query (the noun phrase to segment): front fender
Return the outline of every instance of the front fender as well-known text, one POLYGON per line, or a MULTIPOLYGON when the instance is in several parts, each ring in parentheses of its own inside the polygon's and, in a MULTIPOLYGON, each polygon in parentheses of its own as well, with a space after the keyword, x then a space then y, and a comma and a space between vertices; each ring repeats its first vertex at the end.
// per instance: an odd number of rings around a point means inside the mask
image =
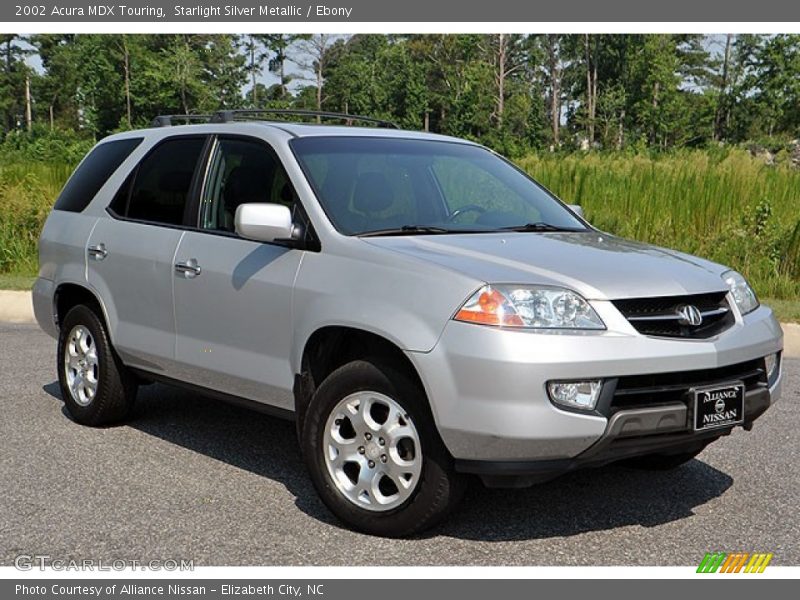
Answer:
POLYGON ((296 279, 293 300, 294 344, 291 356, 291 366, 295 373, 299 371, 305 345, 315 331, 328 326, 339 326, 355 328, 381 336, 405 351, 428 352, 434 347, 446 324, 458 308, 480 284, 471 278, 436 267, 430 268, 394 253, 378 251, 384 255, 369 261, 369 255, 361 258, 320 253, 307 253, 302 262, 296 279))

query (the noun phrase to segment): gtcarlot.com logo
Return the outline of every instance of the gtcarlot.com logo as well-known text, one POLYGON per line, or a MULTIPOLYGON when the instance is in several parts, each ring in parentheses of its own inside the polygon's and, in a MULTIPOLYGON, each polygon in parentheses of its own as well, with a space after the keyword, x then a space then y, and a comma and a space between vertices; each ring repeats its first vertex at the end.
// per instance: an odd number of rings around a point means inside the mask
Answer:
POLYGON ((64 559, 54 558, 49 555, 37 554, 31 555, 25 554, 16 556, 14 560, 14 567, 18 570, 25 571, 38 570, 43 571, 49 569, 55 571, 123 571, 127 570, 174 571, 194 571, 194 561, 183 559, 150 560, 126 559, 96 559, 92 558, 76 559, 64 559))
POLYGON ((706 553, 703 559, 697 568, 696 573, 763 573, 773 556, 773 553, 747 553, 741 552, 733 553, 715 552, 713 553, 706 553))

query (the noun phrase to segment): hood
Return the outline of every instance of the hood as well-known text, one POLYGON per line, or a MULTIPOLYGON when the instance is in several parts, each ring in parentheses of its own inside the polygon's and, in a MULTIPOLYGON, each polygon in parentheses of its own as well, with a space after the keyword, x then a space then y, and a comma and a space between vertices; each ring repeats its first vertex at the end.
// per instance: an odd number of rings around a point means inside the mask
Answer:
POLYGON ((364 242, 401 253, 469 276, 488 283, 540 284, 567 287, 581 293, 585 298, 597 300, 694 294, 728 290, 720 275, 726 268, 706 260, 682 253, 620 238, 591 230, 587 232, 524 233, 510 232, 484 234, 397 236, 365 238, 364 242))

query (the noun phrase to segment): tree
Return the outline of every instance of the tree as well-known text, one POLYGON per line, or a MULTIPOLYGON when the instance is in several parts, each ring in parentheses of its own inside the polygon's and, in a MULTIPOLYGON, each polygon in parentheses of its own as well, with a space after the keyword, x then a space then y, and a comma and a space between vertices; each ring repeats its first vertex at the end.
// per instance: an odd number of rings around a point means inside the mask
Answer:
POLYGON ((0 36, 0 121, 4 131, 29 128, 35 133, 39 120, 53 129, 66 128, 93 138, 148 123, 158 113, 197 113, 244 106, 299 107, 364 114, 392 120, 407 128, 430 130, 477 140, 512 156, 537 148, 571 148, 577 144, 621 149, 627 146, 663 149, 721 141, 739 142, 764 136, 796 137, 800 129, 800 36, 743 34, 705 37, 691 34, 383 35, 338 36, 161 34, 67 35, 40 34, 27 39, 11 35, 0 36), (25 65, 31 44, 41 59, 41 70, 25 65), (272 86, 259 80, 266 65, 278 78, 272 86), (311 85, 291 86, 296 76, 311 85))
POLYGON ((292 45, 301 40, 306 40, 311 36, 305 35, 281 34, 265 34, 257 36, 264 45, 273 55, 268 62, 269 70, 277 75, 279 79, 280 91, 280 95, 281 99, 285 99, 288 94, 288 86, 294 76, 286 72, 286 64, 289 59, 288 51, 292 45))
POLYGON ((264 50, 261 42, 259 36, 250 34, 243 36, 244 40, 242 46, 246 53, 248 62, 246 68, 248 74, 251 80, 251 88, 250 92, 251 102, 251 106, 254 108, 258 107, 259 87, 257 79, 263 70, 263 64, 269 54, 264 50))
POLYGON ((172 82, 172 88, 179 98, 180 104, 180 112, 184 114, 191 114, 199 106, 207 104, 206 97, 207 91, 202 84, 203 74, 203 62, 190 36, 186 35, 175 35, 164 52, 164 58, 169 75, 167 81, 172 82))
POLYGON ((493 66, 495 87, 496 105, 494 117, 499 129, 502 129, 508 90, 508 80, 523 71, 525 56, 523 44, 525 36, 519 35, 498 34, 489 36, 489 50, 493 66))
POLYGON ((552 147, 557 148, 560 144, 560 132, 562 97, 562 87, 563 65, 561 55, 563 36, 555 34, 546 34, 542 39, 546 55, 546 74, 548 101, 548 112, 551 130, 552 147))
POLYGON ((594 145, 595 131, 595 124, 597 100, 598 84, 598 70, 597 63, 598 59, 597 55, 598 35, 584 34, 584 47, 586 78, 586 85, 587 139, 590 145, 594 145))
POLYGON ((780 131, 797 132, 800 125, 800 70, 800 35, 792 34, 780 34, 767 37, 756 47, 753 58, 754 76, 754 100, 759 113, 763 120, 762 131, 771 136, 780 131))
MULTIPOLYGON (((323 95, 324 75, 327 69, 331 47, 334 41, 333 35, 325 34, 318 34, 310 36, 307 40, 302 40, 298 46, 299 50, 298 57, 294 60, 305 73, 313 73, 313 81, 315 88, 315 109, 321 112, 323 103, 323 95)), ((317 117, 317 123, 321 119, 317 117)))
POLYGON ((201 81, 207 90, 199 107, 204 112, 216 110, 220 108, 240 108, 243 103, 241 91, 243 86, 247 80, 246 66, 246 59, 239 50, 236 36, 226 34, 205 36, 201 38, 203 49, 200 53, 203 69, 201 81))
POLYGON ((24 37, 12 35, 0 35, 0 51, 2 55, 0 62, 0 111, 2 115, 5 132, 14 129, 25 121, 25 117, 28 107, 24 100, 27 96, 26 89, 30 80, 30 70, 25 63, 25 59, 31 52, 25 47, 27 43, 24 37))

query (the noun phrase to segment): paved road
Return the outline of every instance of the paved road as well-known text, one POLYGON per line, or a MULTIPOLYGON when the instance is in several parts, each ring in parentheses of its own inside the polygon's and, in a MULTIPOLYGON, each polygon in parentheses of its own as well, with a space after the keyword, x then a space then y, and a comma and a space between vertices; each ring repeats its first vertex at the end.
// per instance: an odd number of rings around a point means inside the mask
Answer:
POLYGON ((135 418, 125 427, 86 429, 65 417, 54 376, 54 343, 33 325, 0 325, 0 564, 11 564, 16 554, 45 554, 64 559, 194 559, 196 565, 351 565, 465 564, 470 565, 575 565, 696 564, 707 550, 775 552, 774 564, 800 564, 800 519, 796 505, 800 494, 800 361, 786 361, 785 397, 760 420, 750 434, 740 430, 708 448, 698 459, 672 473, 646 473, 613 467, 575 473, 536 488, 516 491, 492 491, 473 484, 459 512, 446 524, 421 538, 399 541, 371 538, 342 529, 318 500, 300 462, 291 424, 164 386, 143 387, 135 418))

